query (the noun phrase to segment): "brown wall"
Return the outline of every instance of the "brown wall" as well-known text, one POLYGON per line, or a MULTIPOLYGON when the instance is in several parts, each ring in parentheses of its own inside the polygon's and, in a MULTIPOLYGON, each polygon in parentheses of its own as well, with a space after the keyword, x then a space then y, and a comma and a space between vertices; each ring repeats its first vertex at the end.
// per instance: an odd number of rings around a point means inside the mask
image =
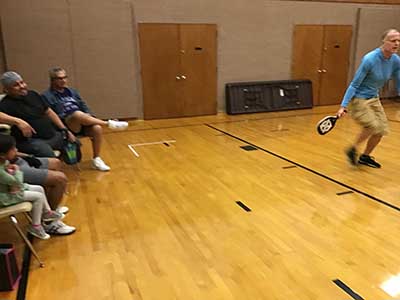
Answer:
MULTIPOLYGON (((131 0, 135 8, 137 22, 193 23, 215 23, 218 27, 218 109, 223 110, 225 106, 224 93, 224 86, 226 82, 268 80, 280 80, 291 79, 292 33, 294 24, 333 24, 352 25, 355 33, 359 19, 359 10, 380 9, 381 19, 385 19, 386 14, 400 13, 400 6, 353 4, 344 4, 313 2, 281 1, 249 0, 227 0, 221 1, 205 0, 201 1, 193 0, 182 1, 178 0, 170 0, 166 6, 162 0, 145 1, 141 0, 131 0)), ((380 45, 373 29, 366 29, 372 36, 358 38, 357 42, 367 39, 369 44, 380 45)), ((400 27, 400 20, 391 19, 381 24, 385 27, 400 27)), ((353 37, 352 57, 359 59, 359 55, 354 55, 356 38, 356 33, 353 37)), ((373 27, 377 19, 373 17, 368 28, 373 27)), ((351 75, 355 60, 351 60, 351 75)), ((364 16, 360 18, 364 21, 364 16)))
MULTIPOLYGON (((373 4, 381 4, 400 5, 400 0, 296 0, 299 1, 318 2, 325 2, 344 3, 354 3, 373 4)), ((280 0, 283 1, 291 1, 289 0, 280 0)))
MULTIPOLYGON (((4 46, 2 36, 1 23, 0 26, 0 74, 2 74, 6 69, 6 63, 4 50, 4 46)), ((2 91, 0 86, 0 93, 0 95, 2 91)))
POLYGON ((201 0, 171 0, 167 1, 161 0, 43 0, 39 1, 27 0, 0 0, 0 14, 8 66, 22 72, 33 88, 41 90, 47 86, 46 69, 53 64, 66 66, 71 76, 72 84, 80 89, 83 95, 95 112, 102 117, 143 117, 137 30, 137 22, 178 23, 205 23, 218 24, 218 109, 223 110, 225 106, 224 91, 224 83, 237 81, 276 80, 290 79, 292 48, 292 33, 294 24, 335 24, 352 25, 354 30, 350 76, 358 64, 362 54, 379 45, 379 35, 382 30, 389 27, 400 27, 400 21, 393 16, 399 15, 400 7, 388 5, 347 4, 341 3, 265 0, 201 0))
MULTIPOLYGON (((381 36, 383 31, 389 28, 399 28, 400 20, 399 21, 400 11, 400 6, 390 10, 381 8, 364 8, 360 9, 357 35, 356 39, 355 64, 357 66, 361 60, 362 56, 367 52, 379 46, 381 42, 381 36)), ((394 97, 398 95, 396 86, 392 81, 383 92, 382 90, 381 96, 386 97, 394 97)))
POLYGON ((30 88, 41 91, 48 86, 47 70, 52 66, 57 65, 62 65, 68 70, 72 69, 73 64, 72 59, 72 52, 69 35, 69 18, 68 7, 64 1, 56 1, 46 0, 40 1, 40 5, 35 5, 33 1, 25 0, 12 1, 4 0, 1 5, 1 23, 3 35, 4 48, 8 69, 18 71, 29 84, 30 88))
POLYGON ((87 0, 83 1, 75 0, 64 1, 58 0, 43 0, 39 1, 21 0, 1 0, 1 23, 3 31, 4 48, 8 68, 21 73, 32 89, 42 91, 48 87, 47 70, 53 66, 63 66, 69 73, 71 86, 78 88, 82 95, 96 115, 103 118, 116 117, 124 118, 138 116, 139 98, 137 94, 134 59, 136 55, 134 44, 133 22, 130 3, 118 0, 109 0, 105 1, 87 0))

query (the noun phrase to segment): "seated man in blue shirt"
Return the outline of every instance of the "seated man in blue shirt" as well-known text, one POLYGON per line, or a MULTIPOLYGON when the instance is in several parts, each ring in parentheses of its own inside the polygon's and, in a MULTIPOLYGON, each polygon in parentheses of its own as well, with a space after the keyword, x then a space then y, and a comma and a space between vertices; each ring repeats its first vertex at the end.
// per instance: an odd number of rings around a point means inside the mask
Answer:
POLYGON ((100 154, 102 139, 102 126, 107 126, 111 129, 124 129, 128 126, 127 122, 112 120, 105 121, 97 118, 92 115, 88 107, 81 97, 77 90, 68 87, 68 77, 64 69, 57 67, 49 70, 50 84, 50 88, 44 92, 42 96, 46 100, 48 104, 57 114, 74 134, 80 134, 91 137, 93 152, 93 157, 92 164, 94 168, 103 171, 109 171, 110 167, 100 158, 100 154))
POLYGON ((346 91, 340 108, 337 113, 338 117, 342 117, 346 114, 348 104, 351 115, 362 127, 362 131, 357 137, 355 142, 346 152, 350 163, 354 165, 361 164, 376 168, 382 167, 370 154, 379 143, 382 137, 388 133, 388 123, 387 118, 379 98, 379 89, 383 87, 386 82, 392 78, 396 79, 398 92, 400 92, 400 57, 396 54, 399 49, 400 43, 400 34, 398 30, 394 29, 389 29, 384 32, 382 36, 382 45, 368 53, 364 56, 358 69, 352 81, 346 91), (365 140, 367 143, 364 151, 358 158, 357 151, 357 147, 361 145, 365 140))

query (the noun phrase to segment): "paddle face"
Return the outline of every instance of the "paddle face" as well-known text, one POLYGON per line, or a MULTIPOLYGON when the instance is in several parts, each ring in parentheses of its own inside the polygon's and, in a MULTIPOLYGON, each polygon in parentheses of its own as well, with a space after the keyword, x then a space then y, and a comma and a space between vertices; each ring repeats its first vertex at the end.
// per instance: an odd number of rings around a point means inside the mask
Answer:
POLYGON ((317 123, 317 130, 320 135, 324 135, 326 134, 333 129, 338 118, 337 116, 327 116, 325 117, 317 123))

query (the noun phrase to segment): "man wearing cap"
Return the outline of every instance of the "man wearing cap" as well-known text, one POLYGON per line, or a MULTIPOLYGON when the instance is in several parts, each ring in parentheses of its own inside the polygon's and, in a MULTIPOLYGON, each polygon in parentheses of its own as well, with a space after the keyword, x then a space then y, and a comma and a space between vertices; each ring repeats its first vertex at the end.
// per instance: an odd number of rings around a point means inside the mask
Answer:
POLYGON ((100 153, 102 141, 102 126, 107 126, 111 129, 124 129, 128 126, 127 122, 115 120, 110 120, 106 121, 96 118, 90 111, 88 107, 80 95, 78 91, 72 88, 68 87, 68 77, 66 72, 63 68, 55 67, 49 70, 50 88, 43 93, 42 96, 47 103, 53 110, 63 121, 70 130, 76 135, 80 135, 89 136, 91 139, 93 152, 92 167, 101 171, 109 171, 110 167, 100 158, 100 153))
POLYGON ((19 74, 15 72, 10 71, 3 74, 0 79, 6 95, 0 103, 0 122, 12 125, 11 133, 16 139, 18 149, 22 152, 32 154, 39 157, 55 157, 53 150, 61 150, 63 143, 63 137, 62 130, 67 130, 69 140, 74 141, 75 137, 66 127, 57 115, 47 104, 38 93, 27 89, 27 85, 19 74))

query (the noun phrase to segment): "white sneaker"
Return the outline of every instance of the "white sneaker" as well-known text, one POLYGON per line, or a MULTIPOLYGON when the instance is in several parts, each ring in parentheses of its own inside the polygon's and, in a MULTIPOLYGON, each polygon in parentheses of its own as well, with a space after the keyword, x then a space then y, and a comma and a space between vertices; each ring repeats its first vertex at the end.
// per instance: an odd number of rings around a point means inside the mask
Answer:
POLYGON ((76 230, 76 228, 72 226, 67 225, 61 221, 54 221, 49 224, 42 225, 45 231, 45 232, 51 235, 68 235, 74 233, 76 230))
POLYGON ((97 157, 92 160, 92 162, 93 168, 102 171, 109 171, 110 169, 110 167, 104 163, 104 161, 99 157, 97 157))
POLYGON ((128 122, 123 121, 113 120, 109 119, 111 120, 108 120, 108 127, 111 129, 117 129, 121 130, 127 128, 128 126, 128 122))
POLYGON ((33 225, 30 225, 27 231, 32 235, 38 238, 45 240, 50 238, 50 235, 46 233, 43 226, 42 225, 34 227, 33 225))
POLYGON ((62 214, 65 214, 69 212, 69 208, 66 206, 59 206, 61 207, 57 207, 56 210, 58 212, 62 214))

